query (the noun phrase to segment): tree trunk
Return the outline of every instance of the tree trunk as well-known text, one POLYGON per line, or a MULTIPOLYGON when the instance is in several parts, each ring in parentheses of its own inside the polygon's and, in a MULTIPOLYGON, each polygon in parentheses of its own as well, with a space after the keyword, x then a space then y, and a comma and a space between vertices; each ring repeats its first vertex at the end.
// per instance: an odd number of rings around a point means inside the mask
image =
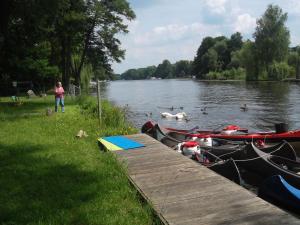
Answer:
POLYGON ((82 52, 80 62, 76 72, 75 73, 75 82, 79 84, 80 84, 80 78, 81 72, 85 59, 89 43, 91 38, 91 34, 93 33, 96 22, 97 14, 95 13, 93 20, 90 27, 87 31, 85 37, 84 43, 84 47, 82 52))
POLYGON ((65 83, 67 74, 66 73, 66 46, 65 39, 66 38, 62 37, 61 44, 61 66, 62 78, 62 82, 64 86, 65 83))

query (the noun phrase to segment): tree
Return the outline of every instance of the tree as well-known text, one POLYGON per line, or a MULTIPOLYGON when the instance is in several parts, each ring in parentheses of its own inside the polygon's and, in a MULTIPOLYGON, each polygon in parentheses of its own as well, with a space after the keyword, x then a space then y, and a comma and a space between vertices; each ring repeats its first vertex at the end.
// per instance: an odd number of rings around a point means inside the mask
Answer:
POLYGON ((254 43, 250 41, 246 41, 243 46, 239 53, 237 53, 240 57, 240 61, 241 65, 245 68, 246 72, 246 80, 258 80, 258 77, 259 65, 257 62, 254 43))
POLYGON ((298 47, 292 48, 292 49, 290 53, 289 52, 288 60, 288 64, 294 68, 295 70, 296 75, 296 79, 300 79, 300 46, 296 46, 298 47))
POLYGON ((173 70, 172 65, 169 60, 165 60, 160 64, 158 65, 155 72, 155 76, 158 77, 159 77, 163 79, 168 78, 172 78, 173 74, 173 70))
POLYGON ((275 61, 279 62, 283 61, 286 57, 288 53, 289 46, 290 40, 290 36, 289 31, 285 24, 287 20, 287 13, 283 13, 282 9, 278 6, 274 5, 269 5, 263 16, 257 21, 257 25, 255 33, 253 35, 255 39, 255 46, 257 57, 257 59, 266 71, 268 71, 268 67, 275 61))
POLYGON ((188 75, 190 75, 191 68, 190 61, 186 60, 181 60, 177 62, 174 65, 174 76, 177 77, 184 77, 188 75))
POLYGON ((227 44, 227 40, 228 39, 224 38, 219 41, 216 42, 213 48, 216 51, 218 60, 218 70, 224 70, 226 68, 230 61, 230 53, 227 44))
POLYGON ((236 51, 241 49, 243 45, 242 37, 241 33, 237 32, 233 34, 232 34, 230 39, 228 40, 228 44, 227 44, 230 51, 231 52, 236 51))
POLYGON ((215 39, 211 37, 205 37, 202 41, 201 45, 200 46, 197 51, 196 57, 194 59, 192 67, 193 67, 192 71, 197 77, 198 78, 202 78, 204 74, 205 74, 209 71, 208 70, 206 66, 202 61, 202 57, 207 53, 209 49, 215 45, 215 39))
POLYGON ((15 0, 3 0, 0 4, 1 15, 0 30, 0 79, 9 82, 12 80, 33 80, 50 84, 52 86, 55 79, 63 79, 64 86, 67 87, 70 79, 73 78, 76 84, 80 84, 82 70, 85 66, 91 68, 96 77, 101 78, 108 77, 112 77, 111 63, 114 61, 119 62, 124 58, 125 51, 120 48, 121 43, 117 37, 117 33, 127 33, 128 31, 125 21, 134 19, 135 15, 126 0, 42 0, 38 1, 34 0, 19 1, 15 0))

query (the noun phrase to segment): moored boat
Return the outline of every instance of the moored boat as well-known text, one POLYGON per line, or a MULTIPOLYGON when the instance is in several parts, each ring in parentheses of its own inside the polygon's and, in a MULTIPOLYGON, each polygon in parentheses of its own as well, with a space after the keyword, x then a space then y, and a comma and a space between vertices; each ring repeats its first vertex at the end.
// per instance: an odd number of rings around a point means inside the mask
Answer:
POLYGON ((221 161, 220 161, 211 165, 207 165, 207 169, 208 168, 219 174, 236 183, 240 185, 241 185, 242 181, 240 173, 238 168, 236 164, 233 159, 227 159, 229 160, 221 161))
POLYGON ((254 145, 253 141, 252 143, 246 145, 243 151, 241 151, 240 159, 235 161, 237 165, 242 167, 248 170, 255 172, 265 178, 275 175, 280 175, 288 182, 295 187, 300 188, 300 175, 298 174, 300 171, 300 162, 293 160, 292 153, 282 153, 289 150, 283 148, 283 147, 275 149, 273 152, 267 153, 262 151, 254 145), (291 158, 287 157, 291 154, 291 158))
MULTIPOLYGON (((169 137, 173 138, 177 140, 183 141, 187 139, 207 139, 211 138, 220 140, 224 140, 236 142, 262 142, 266 144, 274 144, 282 142, 284 140, 290 143, 294 148, 298 156, 300 156, 300 130, 288 131, 286 124, 275 124, 275 132, 264 132, 248 133, 247 130, 234 125, 230 125, 224 128, 220 131, 212 130, 200 130, 196 129, 188 130, 180 130, 172 128, 168 128, 164 127, 163 129, 167 131, 169 137)), ((151 131, 155 133, 155 123, 149 121, 142 126, 142 131, 151 135, 151 131)))
POLYGON ((279 204, 279 206, 283 206, 286 207, 290 210, 295 211, 299 213, 300 211, 300 190, 297 188, 288 183, 282 176, 278 175, 274 175, 266 179, 259 188, 258 191, 258 196, 262 198, 275 204, 279 204))

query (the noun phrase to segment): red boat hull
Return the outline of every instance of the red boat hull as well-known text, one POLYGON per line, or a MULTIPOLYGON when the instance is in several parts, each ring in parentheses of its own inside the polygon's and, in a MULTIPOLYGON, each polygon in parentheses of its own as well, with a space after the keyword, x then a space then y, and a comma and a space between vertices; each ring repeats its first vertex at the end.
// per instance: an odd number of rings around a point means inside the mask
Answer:
MULTIPOLYGON (((266 144, 271 143, 278 143, 284 140, 290 143, 294 148, 298 156, 300 156, 300 130, 296 130, 278 133, 274 132, 247 133, 238 133, 226 134, 221 131, 215 132, 217 131, 202 130, 204 131, 198 130, 193 130, 193 133, 189 130, 182 130, 171 128, 164 128, 174 134, 173 138, 177 138, 176 135, 188 138, 196 137, 199 138, 207 138, 209 137, 219 139, 223 139, 233 141, 242 141, 244 142, 261 141, 266 144)), ((148 121, 143 127, 147 124, 148 130, 155 123, 148 121)), ((241 129, 244 131, 247 129, 241 129)))

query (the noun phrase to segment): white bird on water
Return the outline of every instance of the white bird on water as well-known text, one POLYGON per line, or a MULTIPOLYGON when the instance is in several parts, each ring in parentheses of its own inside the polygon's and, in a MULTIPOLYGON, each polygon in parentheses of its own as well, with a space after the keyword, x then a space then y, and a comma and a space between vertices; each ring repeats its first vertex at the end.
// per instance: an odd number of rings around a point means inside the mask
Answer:
POLYGON ((167 112, 163 112, 162 114, 161 112, 161 116, 164 118, 177 118, 175 119, 180 120, 187 117, 186 113, 185 112, 181 112, 176 114, 172 114, 167 112))

